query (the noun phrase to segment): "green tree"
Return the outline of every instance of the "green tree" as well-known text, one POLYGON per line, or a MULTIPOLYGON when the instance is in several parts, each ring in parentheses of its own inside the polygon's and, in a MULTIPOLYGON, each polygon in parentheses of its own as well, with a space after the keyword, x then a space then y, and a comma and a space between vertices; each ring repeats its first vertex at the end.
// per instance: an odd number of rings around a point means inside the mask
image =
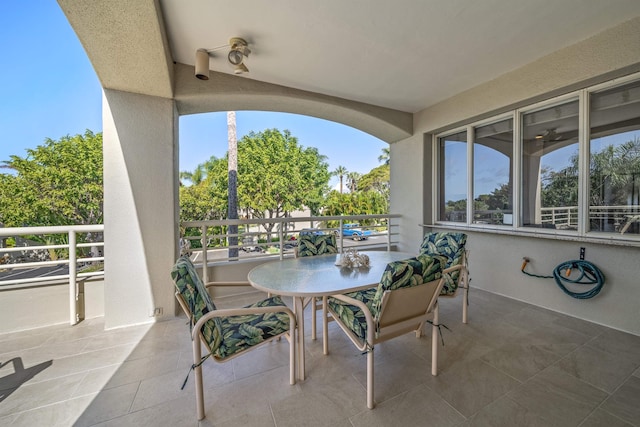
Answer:
POLYGON ((329 216, 367 214, 367 215, 388 213, 388 201, 383 195, 375 191, 358 191, 354 193, 343 193, 333 190, 327 196, 323 213, 329 216))
POLYGON ((348 173, 347 169, 343 166, 339 166, 331 173, 335 176, 338 176, 340 181, 340 193, 343 193, 343 182, 344 176, 348 173))
POLYGON ((379 193, 389 200, 390 194, 390 167, 388 164, 384 164, 373 169, 368 173, 363 175, 358 182, 358 188, 362 191, 374 191, 379 193))
MULTIPOLYGON (((263 219, 287 217, 293 211, 308 207, 313 215, 317 215, 322 207, 330 176, 325 156, 321 155, 316 148, 299 146, 297 139, 287 130, 281 132, 277 129, 268 129, 261 132, 251 132, 238 141, 238 196, 239 208, 248 212, 250 217, 263 219)), ((212 190, 226 197, 228 189, 228 175, 226 171, 227 158, 223 160, 220 165, 210 171, 212 190)), ((269 223, 264 226, 268 233, 272 232, 275 224, 269 223)))
POLYGON ((95 134, 87 130, 84 135, 64 136, 58 140, 46 139, 44 144, 32 149, 27 149, 27 157, 11 156, 10 160, 3 162, 3 167, 13 170, 14 174, 0 173, 0 221, 6 226, 41 226, 99 224, 103 223, 103 174, 102 133, 95 134))

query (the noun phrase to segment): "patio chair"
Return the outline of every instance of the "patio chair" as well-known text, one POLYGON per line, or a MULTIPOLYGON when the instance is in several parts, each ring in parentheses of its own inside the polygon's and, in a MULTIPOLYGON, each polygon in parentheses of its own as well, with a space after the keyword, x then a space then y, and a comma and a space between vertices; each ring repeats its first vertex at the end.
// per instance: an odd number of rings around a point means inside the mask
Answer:
POLYGON ((206 287, 201 281, 191 260, 185 256, 181 256, 170 272, 177 288, 175 295, 180 305, 190 320, 191 333, 193 345, 193 364, 191 368, 195 373, 196 399, 198 421, 205 417, 201 365, 210 355, 215 362, 226 362, 262 344, 284 336, 289 342, 290 385, 295 384, 295 353, 294 334, 296 323, 294 314, 277 295, 242 308, 224 309, 216 309, 206 287), (201 341, 205 345, 207 353, 203 358, 201 350, 201 341))
MULTIPOLYGON (((321 255, 334 254, 338 253, 336 237, 333 233, 327 234, 322 234, 310 233, 308 234, 300 234, 298 245, 295 253, 296 257, 301 257, 321 255)), ((311 301, 312 313, 312 340, 316 340, 316 320, 317 310, 322 308, 322 304, 320 299, 314 297, 304 303, 305 308, 311 301)), ((325 316, 326 312, 322 315, 325 316)))
POLYGON ((392 262, 388 264, 377 287, 342 295, 335 295, 328 298, 326 307, 333 318, 358 349, 367 353, 367 407, 373 409, 375 405, 374 398, 374 348, 377 344, 407 333, 414 331, 417 338, 421 337, 424 323, 432 316, 432 359, 431 374, 437 376, 438 330, 438 311, 437 300, 443 285, 442 272, 445 259, 437 256, 420 255, 414 258, 392 262))
POLYGON ((444 281, 444 285, 440 296, 452 298, 456 296, 459 288, 464 289, 463 310, 462 318, 464 324, 468 323, 468 306, 469 276, 467 262, 467 253, 465 246, 467 238, 467 234, 456 232, 432 232, 425 235, 420 250, 420 254, 435 255, 445 256, 447 260, 443 273, 444 281))

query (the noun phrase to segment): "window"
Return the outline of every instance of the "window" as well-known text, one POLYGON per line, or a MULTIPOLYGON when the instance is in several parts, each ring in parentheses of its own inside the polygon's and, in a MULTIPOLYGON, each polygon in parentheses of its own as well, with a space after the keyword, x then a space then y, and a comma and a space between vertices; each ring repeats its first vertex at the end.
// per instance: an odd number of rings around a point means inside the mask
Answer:
POLYGON ((513 225, 513 187, 512 183, 513 169, 513 119, 508 119, 496 123, 476 127, 474 131, 474 139, 473 192, 474 196, 473 213, 473 223, 482 224, 513 225))
POLYGON ((466 223, 467 219, 467 215, 466 211, 467 201, 467 132, 463 131, 458 133, 439 138, 440 166, 440 194, 441 203, 438 218, 443 221, 461 222, 466 223))
POLYGON ((576 100, 522 115, 522 225, 529 227, 577 230, 578 208, 578 119, 578 101, 576 100))
POLYGON ((589 229, 594 232, 608 232, 640 234, 640 81, 627 85, 591 94, 590 101, 590 132, 589 213, 589 229))
POLYGON ((436 136, 436 170, 434 174, 438 191, 438 210, 435 216, 440 222, 456 223, 475 228, 524 230, 536 228, 540 234, 559 234, 598 238, 629 240, 640 238, 640 73, 514 111, 510 114, 476 123, 436 136))

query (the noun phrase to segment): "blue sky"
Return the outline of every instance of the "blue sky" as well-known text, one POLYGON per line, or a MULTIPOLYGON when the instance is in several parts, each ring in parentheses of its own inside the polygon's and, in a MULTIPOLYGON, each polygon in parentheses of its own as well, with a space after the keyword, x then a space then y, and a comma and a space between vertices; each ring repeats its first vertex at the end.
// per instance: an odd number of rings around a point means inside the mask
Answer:
MULTIPOLYGON (((58 139, 66 135, 83 134, 87 128, 97 133, 102 131, 101 86, 83 49, 57 3, 52 0, 32 0, 27 2, 15 1, 0 1, 0 38, 3 42, 2 63, 0 70, 0 162, 8 160, 11 155, 26 156, 26 150, 42 144, 46 138, 58 139)), ((331 172, 340 164, 351 171, 365 173, 380 164, 377 159, 387 144, 372 136, 358 130, 339 124, 309 117, 283 113, 249 112, 238 111, 237 116, 237 133, 239 139, 250 131, 260 131, 268 128, 289 129, 301 145, 317 147, 321 154, 327 156, 331 172)), ((227 144, 226 112, 180 117, 180 170, 193 170, 197 165, 212 156, 221 157, 226 153, 227 144)), ((332 185, 338 182, 334 177, 332 185)))

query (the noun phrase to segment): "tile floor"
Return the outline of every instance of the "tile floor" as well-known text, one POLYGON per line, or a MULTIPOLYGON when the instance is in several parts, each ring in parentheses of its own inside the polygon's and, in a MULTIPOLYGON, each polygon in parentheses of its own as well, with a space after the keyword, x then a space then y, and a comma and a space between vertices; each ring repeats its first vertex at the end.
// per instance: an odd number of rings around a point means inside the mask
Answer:
POLYGON ((440 348, 439 376, 430 376, 430 334, 417 340, 412 333, 375 347, 376 409, 366 409, 365 383, 366 361, 333 323, 330 327, 330 356, 323 356, 321 341, 307 341, 307 380, 288 386, 288 357, 286 341, 271 343, 226 364, 204 363, 206 419, 196 422, 193 375, 184 390, 179 390, 191 363, 190 340, 184 318, 149 325, 104 331, 102 319, 87 320, 74 327, 62 325, 20 333, 0 335, 0 426, 278 426, 583 426, 640 426, 640 338, 472 288, 469 324, 461 324, 461 298, 441 301, 441 318, 450 330, 443 330, 445 345, 440 348))

